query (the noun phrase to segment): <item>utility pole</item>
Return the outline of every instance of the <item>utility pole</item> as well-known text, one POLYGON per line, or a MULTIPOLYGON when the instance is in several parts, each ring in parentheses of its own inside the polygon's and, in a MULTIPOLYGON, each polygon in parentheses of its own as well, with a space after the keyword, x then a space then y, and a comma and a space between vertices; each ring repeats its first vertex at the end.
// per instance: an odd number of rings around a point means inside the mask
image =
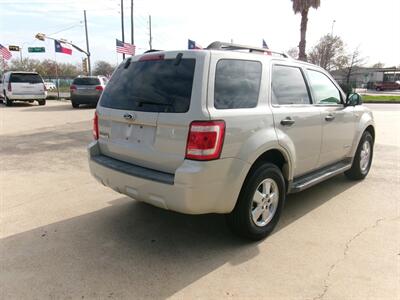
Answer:
POLYGON ((88 63, 88 71, 89 75, 92 75, 91 70, 91 63, 89 47, 88 30, 87 25, 86 10, 84 10, 84 22, 85 26, 86 42, 87 53, 88 63))
POLYGON ((152 50, 152 30, 151 19, 151 15, 149 15, 149 42, 150 50, 152 50))
POLYGON ((131 44, 134 45, 134 15, 133 4, 133 0, 131 0, 131 44))
MULTIPOLYGON (((124 11, 123 4, 123 0, 121 0, 121 22, 122 38, 122 42, 125 43, 124 28, 124 14, 123 9, 124 11)), ((123 59, 125 59, 125 53, 121 54, 123 55, 123 59)))
POLYGON ((333 36, 333 33, 334 25, 336 21, 337 20, 333 20, 332 23, 331 32, 331 36, 333 36))

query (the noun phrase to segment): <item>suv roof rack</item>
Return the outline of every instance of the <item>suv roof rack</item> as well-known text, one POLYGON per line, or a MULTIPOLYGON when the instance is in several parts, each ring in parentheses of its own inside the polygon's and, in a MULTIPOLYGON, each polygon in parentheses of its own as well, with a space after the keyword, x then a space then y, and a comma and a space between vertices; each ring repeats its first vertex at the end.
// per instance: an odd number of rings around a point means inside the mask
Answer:
POLYGON ((212 43, 205 49, 212 50, 247 50, 250 52, 259 52, 263 54, 268 53, 280 55, 285 58, 291 58, 289 55, 283 52, 276 51, 265 48, 261 48, 257 47, 243 45, 231 43, 216 41, 212 43))

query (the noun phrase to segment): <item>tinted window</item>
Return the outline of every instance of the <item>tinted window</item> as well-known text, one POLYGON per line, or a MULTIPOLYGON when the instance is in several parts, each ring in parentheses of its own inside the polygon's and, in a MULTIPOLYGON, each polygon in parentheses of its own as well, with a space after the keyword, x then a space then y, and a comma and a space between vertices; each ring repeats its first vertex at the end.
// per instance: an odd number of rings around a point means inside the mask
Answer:
POLYGON ((100 84, 100 80, 98 78, 90 77, 79 77, 74 79, 72 84, 79 85, 98 85, 100 84))
POLYGON ((32 74, 16 73, 12 73, 10 77, 10 82, 17 83, 41 83, 43 82, 41 77, 37 74, 32 74))
POLYGON ((301 104, 310 104, 310 100, 306 85, 300 68, 295 67, 274 65, 272 72, 272 103, 280 105, 301 104))
POLYGON ((101 106, 119 109, 158 112, 168 112, 183 113, 189 110, 195 66, 195 59, 182 59, 178 62, 174 59, 150 61, 141 61, 130 63, 126 69, 122 63, 117 69, 106 86, 101 99, 101 106))
POLYGON ((237 60, 221 60, 217 63, 216 72, 214 102, 214 106, 218 109, 249 108, 256 107, 258 100, 262 67, 260 62, 237 60))
POLYGON ((341 102, 340 92, 332 82, 326 75, 322 73, 317 71, 307 70, 307 74, 309 79, 310 86, 313 92, 315 104, 337 104, 341 102))

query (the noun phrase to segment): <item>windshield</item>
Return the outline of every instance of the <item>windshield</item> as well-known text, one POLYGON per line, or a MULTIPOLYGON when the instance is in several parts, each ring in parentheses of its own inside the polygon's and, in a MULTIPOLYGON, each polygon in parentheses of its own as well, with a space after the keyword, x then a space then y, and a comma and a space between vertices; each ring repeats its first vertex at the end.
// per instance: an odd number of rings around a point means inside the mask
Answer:
POLYGON ((42 78, 37 74, 17 73, 13 73, 10 78, 10 82, 15 83, 43 83, 42 78))
POLYGON ((174 59, 167 60, 147 61, 141 61, 130 63, 125 69, 124 64, 120 65, 108 83, 101 98, 101 106, 117 109, 142 111, 157 112, 166 112, 183 113, 189 110, 195 66, 195 59, 182 59, 178 62, 174 59))

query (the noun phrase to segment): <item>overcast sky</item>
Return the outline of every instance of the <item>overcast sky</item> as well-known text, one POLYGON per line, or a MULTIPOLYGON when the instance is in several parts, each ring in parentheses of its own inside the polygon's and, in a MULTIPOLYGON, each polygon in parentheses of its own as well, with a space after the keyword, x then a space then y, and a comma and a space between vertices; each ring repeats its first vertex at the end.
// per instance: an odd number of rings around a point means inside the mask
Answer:
MULTIPOLYGON (((190 1, 134 0, 135 40, 139 53, 148 49, 148 15, 152 14, 153 48, 160 49, 186 49, 188 37, 205 46, 216 40, 227 41, 260 46, 264 38, 271 49, 286 51, 290 48, 298 45, 300 16, 293 14, 291 0, 248 0, 244 1, 214 0, 190 1)), ((114 63, 122 59, 115 53, 115 38, 121 39, 120 0, 0 0, 0 44, 5 45, 19 45, 24 47, 23 56, 40 59, 49 58, 54 59, 54 44, 49 41, 43 42, 35 41, 34 36, 39 31, 57 38, 64 38, 80 46, 85 48, 85 36, 83 24, 83 10, 87 9, 90 49, 93 61, 104 60, 114 63), (25 49, 30 46, 46 46, 46 54, 28 54, 25 49)), ((387 66, 400 65, 400 0, 321 0, 321 6, 318 10, 310 9, 307 36, 307 48, 310 49, 323 35, 331 32, 333 20, 335 20, 333 32, 341 37, 349 50, 359 47, 368 64, 382 62, 387 66)), ((125 40, 130 42, 130 0, 124 0, 125 26, 125 40)), ((80 62, 83 55, 74 51, 72 56, 57 54, 57 61, 80 62)), ((18 57, 18 53, 13 52, 13 57, 18 57)))

